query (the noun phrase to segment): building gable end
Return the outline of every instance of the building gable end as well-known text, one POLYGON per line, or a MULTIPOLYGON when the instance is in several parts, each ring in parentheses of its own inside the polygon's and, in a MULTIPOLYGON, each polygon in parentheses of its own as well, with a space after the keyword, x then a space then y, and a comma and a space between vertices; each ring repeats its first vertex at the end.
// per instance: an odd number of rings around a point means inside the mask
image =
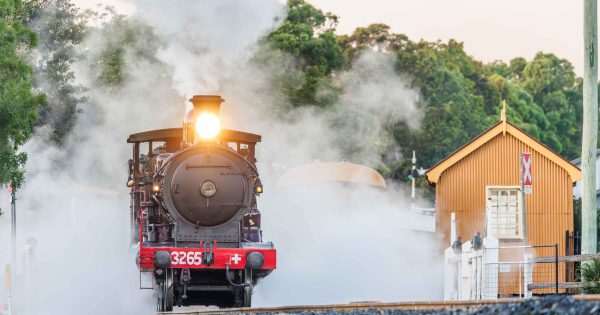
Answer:
POLYGON ((517 127, 510 123, 504 124, 499 122, 468 143, 451 154, 447 157, 430 168, 426 173, 427 179, 431 185, 438 182, 441 176, 446 170, 478 149, 499 135, 505 136, 505 132, 509 134, 550 160, 566 171, 569 175, 573 183, 581 179, 581 173, 580 169, 544 145, 533 138, 517 127))

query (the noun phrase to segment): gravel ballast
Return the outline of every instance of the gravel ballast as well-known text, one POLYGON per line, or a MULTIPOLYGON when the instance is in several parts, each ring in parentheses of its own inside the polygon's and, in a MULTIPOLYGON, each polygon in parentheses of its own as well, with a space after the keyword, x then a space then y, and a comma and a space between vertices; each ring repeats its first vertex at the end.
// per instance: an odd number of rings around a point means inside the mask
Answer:
POLYGON ((546 315, 553 314, 571 314, 573 315, 600 314, 600 302, 579 301, 570 296, 557 295, 559 296, 549 296, 525 300, 521 302, 511 303, 502 303, 464 308, 458 308, 438 310, 422 310, 414 311, 392 310, 377 310, 337 311, 333 310, 325 311, 315 311, 273 312, 252 313, 263 315, 295 314, 302 315, 327 315, 331 314, 340 315, 365 315, 369 314, 392 315, 397 315, 446 314, 450 315, 463 314, 486 314, 509 315, 542 314, 546 315))

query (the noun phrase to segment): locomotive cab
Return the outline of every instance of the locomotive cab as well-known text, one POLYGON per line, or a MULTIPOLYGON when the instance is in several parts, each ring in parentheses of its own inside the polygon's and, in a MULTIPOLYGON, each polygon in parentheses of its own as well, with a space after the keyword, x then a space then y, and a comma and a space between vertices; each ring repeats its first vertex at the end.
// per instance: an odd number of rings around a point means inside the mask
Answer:
POLYGON ((194 96, 191 100, 195 109, 187 114, 182 127, 147 131, 130 135, 127 141, 133 144, 133 157, 130 161, 128 186, 131 186, 131 218, 132 244, 139 245, 139 271, 151 273, 154 279, 159 311, 171 310, 174 304, 181 305, 199 304, 225 306, 250 306, 252 290, 258 279, 267 275, 275 268, 276 254, 273 244, 262 240, 261 215, 257 206, 257 196, 264 191, 256 167, 255 146, 262 139, 259 135, 238 131, 222 129, 218 114, 222 99, 218 96, 194 96))

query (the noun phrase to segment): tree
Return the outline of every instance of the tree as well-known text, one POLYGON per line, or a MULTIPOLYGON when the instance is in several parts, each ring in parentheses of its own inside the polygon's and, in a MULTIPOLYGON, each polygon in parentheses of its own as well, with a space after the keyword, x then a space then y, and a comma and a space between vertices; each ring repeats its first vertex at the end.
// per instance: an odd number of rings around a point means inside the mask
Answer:
MULTIPOLYGON (((420 162, 427 166, 432 165, 468 141, 489 126, 491 122, 485 112, 485 99, 481 92, 481 77, 480 70, 482 65, 474 61, 465 54, 460 43, 451 41, 446 44, 440 42, 432 43, 423 41, 415 43, 410 41, 397 52, 397 66, 400 71, 411 76, 413 86, 419 89, 424 99, 420 106, 424 112, 421 129, 412 132, 402 123, 397 125, 394 132, 395 138, 402 149, 405 156, 411 156, 412 149, 419 152, 420 162)), ((406 161, 404 168, 409 167, 406 161)))
POLYGON ((350 36, 344 35, 338 36, 338 42, 342 48, 347 61, 347 65, 351 64, 363 51, 368 49, 380 52, 395 52, 402 48, 408 41, 408 37, 403 34, 395 34, 390 32, 390 28, 387 24, 376 23, 365 27, 358 27, 350 36))
MULTIPOLYGON (((357 28, 352 34, 335 36, 334 32, 338 18, 331 14, 326 14, 301 0, 289 0, 288 5, 289 15, 279 28, 268 35, 265 42, 272 48, 264 60, 270 60, 282 53, 290 55, 298 61, 286 61, 284 74, 278 74, 273 84, 287 95, 294 106, 305 105, 326 106, 335 102, 342 91, 335 88, 335 79, 343 71, 348 70, 365 50, 397 55, 396 70, 410 78, 411 85, 423 95, 418 105, 423 114, 421 129, 413 130, 404 122, 398 122, 393 127, 393 135, 404 156, 411 156, 412 150, 418 150, 420 162, 426 167, 434 164, 491 126, 499 120, 502 101, 506 100, 508 105, 507 116, 510 121, 563 156, 573 158, 579 154, 581 127, 581 81, 576 78, 572 65, 568 61, 546 53, 539 53, 530 61, 518 56, 509 62, 495 61, 487 64, 476 60, 464 52, 463 44, 454 40, 443 42, 411 41, 406 35, 393 33, 387 25, 379 23, 357 28), (325 101, 318 98, 322 95, 330 95, 325 101)), ((401 178, 410 166, 407 159, 394 161, 382 166, 392 176, 401 178)))
POLYGON ((582 115, 581 108, 582 91, 581 80, 576 78, 572 65, 567 60, 559 58, 552 54, 546 54, 539 52, 530 63, 523 58, 514 58, 508 65, 498 62, 486 66, 488 72, 499 75, 498 82, 505 86, 504 95, 513 114, 508 116, 512 121, 545 144, 567 158, 573 158, 579 156, 580 152, 582 115))
MULTIPOLYGON (((294 69, 287 77, 281 78, 281 85, 293 106, 309 105, 326 106, 332 104, 333 100, 327 97, 319 98, 322 89, 331 90, 329 83, 329 75, 336 69, 341 68, 344 64, 344 58, 335 33, 338 17, 329 13, 325 13, 302 0, 288 0, 288 15, 280 27, 266 36, 264 44, 290 55, 295 58, 294 64, 287 64, 294 69)), ((263 56, 257 56, 257 61, 268 62, 267 56, 272 55, 263 51, 263 56)), ((332 95, 327 93, 321 93, 325 95, 332 95)))
POLYGON ((39 40, 37 51, 38 57, 34 64, 36 73, 34 85, 45 92, 47 96, 48 105, 40 110, 37 125, 46 125, 50 127, 50 140, 60 145, 71 130, 76 120, 77 106, 85 100, 80 94, 84 88, 73 83, 75 76, 70 66, 77 60, 75 47, 83 41, 86 29, 86 20, 77 7, 69 0, 49 0, 45 1, 33 0, 26 0, 23 5, 27 8, 22 18, 38 36, 39 40))
POLYGON ((36 35, 21 22, 18 14, 23 9, 21 1, 1 1, 0 6, 0 13, 2 17, 0 21, 0 127, 0 178, 0 184, 4 185, 10 183, 16 190, 22 185, 24 178, 24 167, 27 157, 25 153, 18 151, 19 147, 27 141, 32 134, 32 130, 37 118, 37 110, 45 104, 45 96, 41 93, 34 91, 31 83, 33 75, 32 69, 28 66, 22 53, 28 51, 36 45, 37 40, 36 35))
POLYGON ((119 88, 126 78, 125 64, 126 54, 129 54, 136 59, 157 62, 156 55, 157 49, 163 44, 159 37, 155 35, 151 27, 140 21, 121 14, 117 14, 113 8, 107 7, 105 12, 90 12, 88 18, 98 20, 102 26, 92 30, 101 42, 102 46, 100 50, 91 52, 88 58, 97 74, 95 83, 108 88, 119 88))

